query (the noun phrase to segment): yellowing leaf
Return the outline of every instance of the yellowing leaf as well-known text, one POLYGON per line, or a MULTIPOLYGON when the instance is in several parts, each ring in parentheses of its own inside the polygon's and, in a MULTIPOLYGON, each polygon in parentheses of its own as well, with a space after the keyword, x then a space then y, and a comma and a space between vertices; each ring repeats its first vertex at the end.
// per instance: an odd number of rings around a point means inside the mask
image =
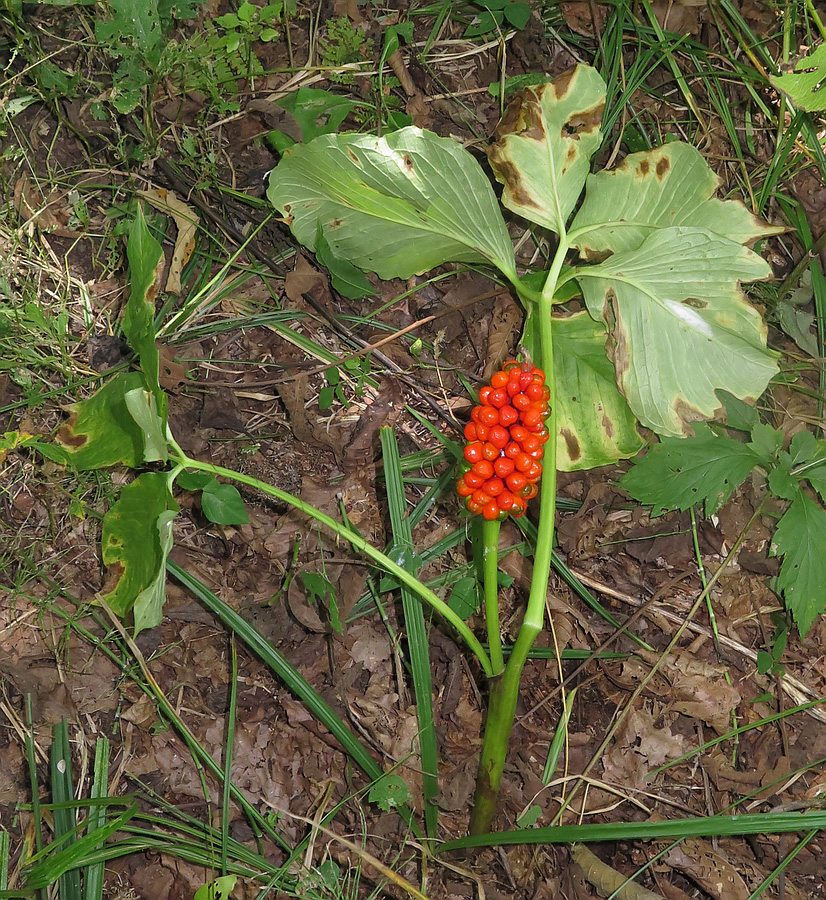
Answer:
POLYGON ((758 311, 747 302, 737 282, 763 279, 771 273, 768 264, 749 249, 704 230, 678 227, 655 230, 638 249, 614 254, 601 265, 578 268, 577 275, 591 315, 607 324, 618 385, 640 422, 661 435, 682 436, 688 433, 692 422, 712 418, 721 404, 714 391, 721 388, 742 399, 759 397, 777 370, 776 354, 766 348, 767 329, 758 311))
POLYGON ((590 158, 599 147, 602 139, 600 128, 604 108, 606 89, 603 79, 594 68, 579 65, 548 83, 526 87, 510 104, 496 132, 497 140, 489 150, 489 160, 496 176, 505 186, 502 197, 503 204, 514 212, 557 233, 561 233, 581 194, 590 166, 590 158))
POLYGON ((652 150, 628 155, 619 167, 587 176, 585 199, 571 226, 571 240, 585 258, 603 258, 607 251, 614 253, 637 249, 649 235, 662 228, 681 226, 703 229, 740 244, 750 243, 759 238, 778 233, 784 228, 769 225, 748 211, 741 201, 724 201, 712 197, 721 182, 696 148, 683 142, 673 142, 652 150))

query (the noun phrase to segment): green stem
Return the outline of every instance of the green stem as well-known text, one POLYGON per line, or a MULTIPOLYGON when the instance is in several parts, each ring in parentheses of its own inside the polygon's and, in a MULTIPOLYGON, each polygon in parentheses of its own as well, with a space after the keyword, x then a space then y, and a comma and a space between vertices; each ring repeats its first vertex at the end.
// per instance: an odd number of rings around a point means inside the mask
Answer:
POLYGON ((347 540, 353 547, 410 588, 439 613, 456 629, 477 657, 487 676, 492 678, 493 670, 490 659, 481 644, 462 619, 439 598, 416 578, 368 542, 356 532, 349 529, 331 517, 293 495, 250 476, 219 466, 189 458, 171 437, 166 435, 176 457, 174 462, 188 469, 204 471, 252 487, 289 505, 324 525, 336 534, 347 540))
POLYGON ((485 600, 485 615, 490 657, 494 677, 500 675, 504 668, 498 600, 498 553, 500 522, 495 520, 483 520, 482 531, 484 596, 485 600))
POLYGON ((554 533, 556 489, 557 422, 555 396, 552 318, 552 300, 569 243, 563 234, 541 295, 538 299, 540 330, 540 360, 550 392, 550 413, 546 423, 549 431, 541 483, 539 521, 531 587, 526 612, 514 647, 501 676, 491 683, 490 698, 470 827, 470 834, 483 834, 491 830, 510 737, 514 722, 522 671, 534 642, 544 625, 544 612, 550 572, 554 533))

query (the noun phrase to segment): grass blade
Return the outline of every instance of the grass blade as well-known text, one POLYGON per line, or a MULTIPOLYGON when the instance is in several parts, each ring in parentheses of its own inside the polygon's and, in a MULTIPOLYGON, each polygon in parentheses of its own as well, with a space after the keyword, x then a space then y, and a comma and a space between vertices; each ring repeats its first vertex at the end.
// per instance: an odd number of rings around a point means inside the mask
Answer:
MULTIPOLYGON (((54 726, 54 734, 51 752, 51 786, 53 803, 62 805, 53 809, 54 831, 55 842, 63 843, 66 850, 70 850, 76 839, 76 810, 71 806, 65 806, 74 802, 71 766, 71 755, 67 724, 64 720, 54 726)), ((82 900, 80 876, 80 872, 76 867, 62 873, 59 877, 59 891, 61 900, 82 900)))
MULTIPOLYGON (((438 807, 435 802, 438 794, 438 758, 432 701, 432 682, 426 621, 421 601, 407 586, 401 584, 401 595, 409 648, 419 728, 426 834, 435 839, 438 829, 438 807)), ((413 574, 417 574, 414 559, 411 525, 406 516, 406 503, 397 442, 393 430, 386 426, 380 430, 386 490, 394 544, 405 567, 413 574)))
MULTIPOLYGON (((96 743, 93 770, 93 778, 90 790, 90 799, 100 799, 108 797, 108 773, 111 744, 106 738, 99 738, 96 743)), ((101 900, 103 893, 104 862, 88 864, 84 872, 83 895, 84 900, 101 900)), ((86 824, 86 834, 91 833, 105 824, 106 811, 104 806, 93 804, 88 809, 86 824)), ((101 841, 95 849, 99 849, 103 846, 101 841)))

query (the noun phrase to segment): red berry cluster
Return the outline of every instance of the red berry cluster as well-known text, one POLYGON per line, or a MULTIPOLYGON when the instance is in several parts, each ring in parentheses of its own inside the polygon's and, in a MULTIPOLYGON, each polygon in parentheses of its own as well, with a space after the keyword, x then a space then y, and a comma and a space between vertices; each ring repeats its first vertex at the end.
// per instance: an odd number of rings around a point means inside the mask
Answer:
POLYGON ((458 494, 466 500, 467 509, 490 520, 523 515, 528 501, 537 494, 536 484, 542 473, 541 461, 548 436, 545 420, 549 411, 549 390, 545 385, 545 374, 532 365, 511 360, 492 376, 491 383, 479 392, 480 404, 474 408, 464 433, 468 443, 464 451, 465 461, 462 476, 457 485, 458 494))

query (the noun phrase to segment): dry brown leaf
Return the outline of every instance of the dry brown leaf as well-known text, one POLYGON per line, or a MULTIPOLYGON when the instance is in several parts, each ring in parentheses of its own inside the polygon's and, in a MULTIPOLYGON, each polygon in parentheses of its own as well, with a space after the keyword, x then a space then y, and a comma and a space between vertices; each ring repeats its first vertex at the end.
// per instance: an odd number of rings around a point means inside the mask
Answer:
POLYGON ((509 294, 501 294, 496 297, 488 332, 487 360, 482 377, 487 381, 509 356, 511 348, 515 343, 514 339, 522 320, 522 312, 519 306, 509 294))
POLYGON ((685 749, 682 736, 672 734, 669 727, 657 728, 654 723, 656 718, 650 711, 634 709, 627 717, 620 730, 611 749, 602 757, 605 781, 629 787, 641 788, 645 785, 648 773, 668 760, 681 756, 685 749))
POLYGON ((665 862, 690 879, 715 900, 748 900, 751 892, 736 868, 720 855, 715 853, 708 842, 696 839, 687 839, 666 854, 665 862))
POLYGON ((181 291, 181 274, 183 268, 189 260, 195 247, 195 237, 200 218, 192 208, 177 197, 174 192, 163 189, 139 190, 138 195, 161 212, 172 217, 177 229, 177 235, 169 268, 165 287, 165 291, 178 295, 181 291))

